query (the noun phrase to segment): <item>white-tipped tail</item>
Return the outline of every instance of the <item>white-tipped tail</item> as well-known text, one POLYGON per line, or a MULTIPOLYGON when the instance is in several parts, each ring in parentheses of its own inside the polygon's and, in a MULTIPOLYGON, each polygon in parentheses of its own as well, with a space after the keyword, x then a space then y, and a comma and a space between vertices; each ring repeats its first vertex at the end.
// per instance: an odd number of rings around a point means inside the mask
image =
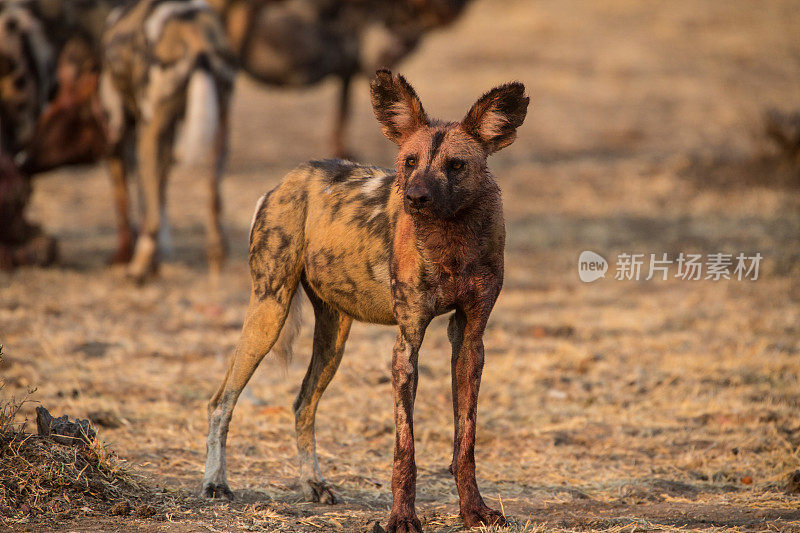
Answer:
POLYGON ((205 68, 196 68, 192 74, 187 87, 187 101, 182 136, 178 146, 178 158, 183 165, 198 166, 208 162, 211 155, 220 124, 220 114, 218 98, 214 78, 205 68))
POLYGON ((306 297, 302 290, 299 286, 293 296, 290 306, 287 318, 271 351, 284 369, 286 369, 291 361, 293 354, 292 347, 302 325, 302 309, 303 303, 306 297))

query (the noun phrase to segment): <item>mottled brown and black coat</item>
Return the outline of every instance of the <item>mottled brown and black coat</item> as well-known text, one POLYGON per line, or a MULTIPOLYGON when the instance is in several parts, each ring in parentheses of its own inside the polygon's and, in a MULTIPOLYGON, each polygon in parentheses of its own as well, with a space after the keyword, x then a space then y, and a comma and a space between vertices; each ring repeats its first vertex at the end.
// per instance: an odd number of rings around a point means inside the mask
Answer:
POLYGON ((486 167, 486 156, 512 143, 524 119, 529 101, 520 82, 494 88, 478 100, 461 122, 441 122, 429 119, 412 87, 402 78, 382 69, 371 85, 373 108, 386 136, 400 146, 395 169, 389 170, 338 160, 313 161, 297 168, 258 201, 250 237, 251 298, 242 333, 223 382, 209 404, 209 431, 203 493, 208 497, 232 497, 225 473, 225 444, 228 426, 236 400, 262 358, 270 351, 285 354, 295 328, 299 286, 312 302, 316 319, 311 363, 294 406, 302 490, 310 500, 334 502, 333 489, 323 480, 315 453, 314 422, 317 403, 338 367, 352 320, 399 326, 392 359, 396 436, 392 483, 393 503, 388 526, 389 531, 418 531, 420 527, 414 508, 416 477, 413 431, 413 407, 417 384, 417 355, 427 326, 436 315, 452 313, 448 329, 452 347, 453 402, 455 425, 452 470, 459 493, 462 518, 467 526, 505 522, 503 516, 484 505, 475 480, 474 450, 478 391, 483 363, 482 333, 503 282, 503 253, 505 236, 500 189, 486 167))

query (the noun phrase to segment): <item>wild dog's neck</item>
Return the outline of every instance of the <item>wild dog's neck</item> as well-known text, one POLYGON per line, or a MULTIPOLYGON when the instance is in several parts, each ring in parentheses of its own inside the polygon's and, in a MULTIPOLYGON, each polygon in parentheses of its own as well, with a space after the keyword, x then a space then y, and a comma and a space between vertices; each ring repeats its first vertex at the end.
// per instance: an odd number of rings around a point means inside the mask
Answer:
POLYGON ((488 187, 468 206, 459 211, 453 219, 439 219, 408 215, 411 219, 418 251, 431 264, 436 265, 443 273, 456 274, 473 264, 482 261, 485 256, 495 253, 498 246, 501 254, 504 241, 502 206, 499 188, 495 185, 488 187))

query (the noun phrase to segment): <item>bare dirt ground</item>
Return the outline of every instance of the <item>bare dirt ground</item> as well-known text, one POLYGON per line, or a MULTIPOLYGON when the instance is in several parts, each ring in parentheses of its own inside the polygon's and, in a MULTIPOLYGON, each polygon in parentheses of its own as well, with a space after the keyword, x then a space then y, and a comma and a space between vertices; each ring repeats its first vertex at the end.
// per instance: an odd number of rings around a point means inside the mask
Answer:
MULTIPOLYGON (((477 456, 479 484, 487 501, 502 508, 520 531, 800 530, 800 495, 787 490, 786 477, 800 466, 800 196, 797 173, 772 155, 762 133, 761 114, 765 108, 800 109, 800 4, 795 1, 510 1, 477 1, 456 25, 433 36, 403 67, 431 115, 457 119, 484 90, 515 77, 527 83, 533 102, 517 142, 489 162, 503 189, 508 233, 506 284, 486 333, 487 360, 481 394, 477 456), (615 281, 612 275, 589 285, 577 279, 577 256, 590 249, 612 260, 621 252, 760 253, 764 256, 758 281, 615 281)), ((235 100, 231 159, 223 191, 233 256, 217 283, 209 279, 204 259, 205 186, 178 175, 169 184, 175 254, 163 266, 161 278, 140 290, 125 283, 121 270, 103 265, 115 242, 109 183, 102 166, 48 174, 37 181, 31 215, 62 241, 62 267, 0 275, 0 338, 6 357, 1 367, 7 395, 38 387, 32 397, 56 415, 107 411, 120 419, 119 427, 101 427, 101 438, 176 503, 150 518, 109 517, 87 506, 66 517, 15 517, 7 525, 22 529, 165 531, 366 531, 388 515, 393 433, 389 363, 394 329, 356 324, 343 363, 320 406, 317 435, 321 466, 344 503, 329 507, 299 501, 291 406, 310 354, 311 310, 287 375, 272 360, 262 363, 236 410, 229 439, 229 478, 238 499, 233 503, 206 503, 196 497, 204 461, 205 404, 220 380, 239 333, 248 296, 247 233, 255 200, 297 163, 326 155, 334 87, 328 84, 303 92, 266 89, 241 78, 235 100)), ((433 322, 422 349, 416 412, 419 476, 418 511, 427 531, 459 530, 456 489, 447 471, 452 437, 448 346, 444 318, 433 322)), ((363 80, 357 84, 351 143, 361 159, 391 165, 394 148, 378 133, 363 80)))

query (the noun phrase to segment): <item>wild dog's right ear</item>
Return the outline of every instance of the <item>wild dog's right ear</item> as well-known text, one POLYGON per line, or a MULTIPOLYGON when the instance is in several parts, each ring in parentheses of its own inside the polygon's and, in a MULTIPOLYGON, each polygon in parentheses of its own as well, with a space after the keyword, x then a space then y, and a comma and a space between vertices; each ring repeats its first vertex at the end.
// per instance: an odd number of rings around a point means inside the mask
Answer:
POLYGON ((525 88, 523 84, 518 82, 511 82, 495 88, 486 93, 475 103, 462 121, 462 126, 465 131, 479 141, 490 154, 510 145, 515 140, 517 127, 521 126, 526 116, 529 99, 525 94, 525 88))
POLYGON ((429 124, 428 118, 416 93, 411 85, 400 75, 393 75, 388 69, 379 69, 370 85, 371 99, 375 116, 382 126, 382 131, 387 138, 399 145, 411 134, 418 129, 429 124))

